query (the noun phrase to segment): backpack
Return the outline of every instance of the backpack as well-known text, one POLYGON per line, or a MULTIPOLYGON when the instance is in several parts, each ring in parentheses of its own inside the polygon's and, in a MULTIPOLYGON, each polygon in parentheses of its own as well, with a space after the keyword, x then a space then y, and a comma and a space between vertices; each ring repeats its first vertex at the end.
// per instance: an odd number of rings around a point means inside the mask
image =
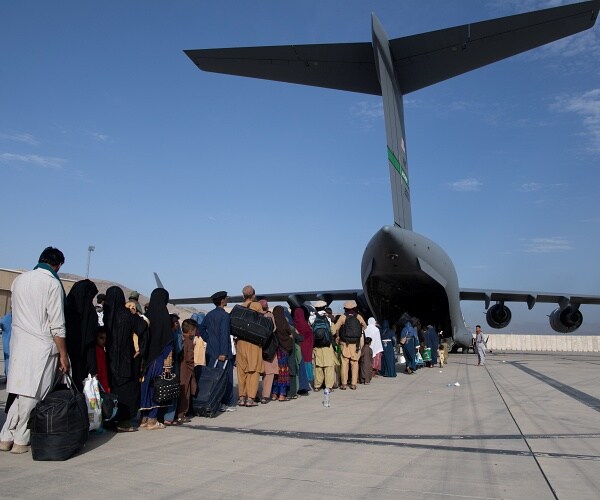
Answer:
POLYGON ((323 316, 317 315, 312 325, 312 329, 314 337, 314 346, 318 348, 321 347, 329 347, 331 344, 331 333, 330 324, 327 316, 323 316))
POLYGON ((340 334, 341 340, 349 344, 356 344, 358 347, 362 334, 362 327, 359 320, 358 320, 357 316, 347 316, 344 324, 341 330, 340 334))

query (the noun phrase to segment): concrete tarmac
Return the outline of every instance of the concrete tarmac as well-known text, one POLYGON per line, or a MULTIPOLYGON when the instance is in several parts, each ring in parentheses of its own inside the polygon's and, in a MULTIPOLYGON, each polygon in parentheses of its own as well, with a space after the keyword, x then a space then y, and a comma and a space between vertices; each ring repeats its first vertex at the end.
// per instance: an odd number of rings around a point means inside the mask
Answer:
MULTIPOLYGON (((450 363, 443 368, 423 368, 413 375, 398 374, 397 378, 375 378, 370 385, 331 393, 331 408, 322 407, 322 391, 290 402, 275 402, 222 414, 214 419, 196 417, 184 426, 132 433, 92 435, 83 451, 66 462, 35 462, 29 454, 0 453, 0 497, 21 499, 192 498, 355 498, 584 499, 600 499, 600 354, 571 353, 533 354, 503 353, 489 355, 486 367, 478 367, 476 354, 450 354, 450 363)), ((7 391, 0 392, 3 407, 7 391)))

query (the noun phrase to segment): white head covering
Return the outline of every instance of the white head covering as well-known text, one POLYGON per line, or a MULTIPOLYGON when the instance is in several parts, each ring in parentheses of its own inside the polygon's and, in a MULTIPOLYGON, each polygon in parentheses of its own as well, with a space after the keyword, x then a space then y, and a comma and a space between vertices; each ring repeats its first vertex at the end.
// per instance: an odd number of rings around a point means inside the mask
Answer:
POLYGON ((371 347, 374 356, 379 353, 383 351, 383 346, 381 341, 380 332, 376 325, 376 320, 372 317, 368 319, 368 325, 365 331, 365 337, 370 337, 372 340, 371 347))

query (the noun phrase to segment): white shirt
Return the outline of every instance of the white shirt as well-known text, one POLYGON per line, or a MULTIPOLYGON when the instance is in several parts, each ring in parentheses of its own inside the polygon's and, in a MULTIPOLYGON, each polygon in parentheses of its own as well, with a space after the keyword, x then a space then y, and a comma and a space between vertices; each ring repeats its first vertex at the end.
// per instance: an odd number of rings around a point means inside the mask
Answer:
POLYGON ((56 372, 58 361, 58 350, 53 340, 54 336, 65 338, 64 295, 61 283, 47 270, 39 268, 19 275, 14 281, 11 288, 13 313, 12 334, 10 344, 11 356, 8 375, 7 391, 31 397, 43 398, 50 389, 56 372))

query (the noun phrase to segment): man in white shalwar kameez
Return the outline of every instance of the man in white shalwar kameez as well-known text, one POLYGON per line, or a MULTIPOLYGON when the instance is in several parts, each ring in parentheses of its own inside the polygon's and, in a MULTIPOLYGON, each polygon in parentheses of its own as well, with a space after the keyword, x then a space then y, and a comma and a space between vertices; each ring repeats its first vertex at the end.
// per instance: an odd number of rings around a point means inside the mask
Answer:
POLYGON ((65 294, 57 273, 64 261, 64 256, 60 250, 48 246, 43 252, 34 270, 22 274, 15 279, 11 288, 13 317, 12 334, 10 343, 11 361, 8 375, 7 392, 17 395, 9 410, 6 421, 0 433, 0 450, 15 453, 23 453, 29 451, 30 431, 26 428, 29 417, 36 404, 45 397, 50 390, 57 374, 57 369, 64 374, 69 371, 69 363, 65 340, 64 300, 65 294))

